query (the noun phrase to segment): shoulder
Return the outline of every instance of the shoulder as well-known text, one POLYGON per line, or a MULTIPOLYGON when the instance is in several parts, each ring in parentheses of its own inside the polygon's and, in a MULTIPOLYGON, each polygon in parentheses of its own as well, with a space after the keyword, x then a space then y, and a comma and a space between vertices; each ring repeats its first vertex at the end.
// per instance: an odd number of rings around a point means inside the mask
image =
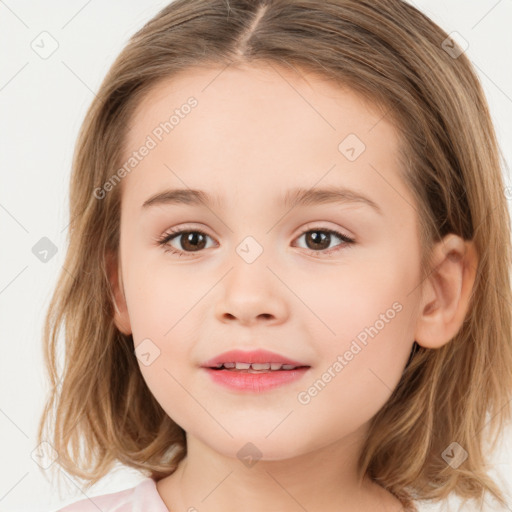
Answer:
POLYGON ((86 498, 66 506, 55 512, 98 512, 99 509, 103 512, 131 512, 137 510, 143 510, 147 509, 153 512, 169 512, 162 500, 157 490, 155 481, 150 478, 146 478, 134 487, 117 492, 96 496, 86 498))

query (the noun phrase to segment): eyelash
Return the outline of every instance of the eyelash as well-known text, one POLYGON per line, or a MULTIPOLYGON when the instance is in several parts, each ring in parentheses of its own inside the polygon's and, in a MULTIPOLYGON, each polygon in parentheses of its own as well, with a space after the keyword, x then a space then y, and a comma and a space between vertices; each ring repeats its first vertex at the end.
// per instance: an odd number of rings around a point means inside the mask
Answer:
MULTIPOLYGON (((162 237, 157 240, 158 245, 164 247, 164 252, 167 253, 169 252, 178 256, 179 257, 192 255, 196 252, 182 251, 176 249, 167 243, 185 233, 198 233, 209 238, 209 235, 203 231, 196 229, 172 229, 165 233, 162 237)), ((348 248, 355 243, 354 239, 350 238, 335 230, 329 229, 325 229, 321 228, 311 228, 302 232, 297 238, 299 238, 308 233, 313 232, 318 232, 327 233, 339 237, 344 243, 336 247, 348 248)), ((330 249, 316 251, 309 249, 304 249, 309 253, 315 256, 319 254, 324 254, 328 257, 334 252, 341 249, 332 248, 330 249)))

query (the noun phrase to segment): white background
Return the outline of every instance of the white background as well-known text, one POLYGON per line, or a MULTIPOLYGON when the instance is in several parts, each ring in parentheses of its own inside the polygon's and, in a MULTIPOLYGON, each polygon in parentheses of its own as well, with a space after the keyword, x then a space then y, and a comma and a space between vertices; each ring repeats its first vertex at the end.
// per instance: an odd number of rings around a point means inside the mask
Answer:
MULTIPOLYGON (((68 222, 68 188, 71 158, 78 131, 86 110, 112 62, 134 32, 166 5, 168 1, 112 0, 108 2, 96 0, 24 1, 0 1, 0 38, 3 51, 0 57, 1 152, 0 225, 2 243, 0 273, 0 305, 2 330, 0 368, 0 511, 48 511, 85 497, 69 478, 69 495, 60 500, 30 455, 36 447, 36 429, 47 389, 41 357, 41 339, 44 314, 66 252, 66 229, 68 222), (58 48, 48 59, 42 59, 30 46, 45 30, 58 42, 58 48), (58 253, 45 264, 32 254, 32 247, 43 237, 48 237, 58 248, 58 253)), ((509 164, 512 160, 512 69, 510 55, 512 51, 512 1, 482 0, 472 2, 461 0, 416 0, 414 4, 448 32, 457 31, 469 42, 467 54, 475 66, 487 96, 504 156, 509 164)), ((493 474, 506 486, 512 511, 512 466, 511 430, 503 438, 506 443, 494 456, 493 474)), ((89 496, 120 490, 134 485, 142 478, 134 470, 121 468, 91 489, 89 496)), ((439 505, 421 510, 442 510, 439 505)))

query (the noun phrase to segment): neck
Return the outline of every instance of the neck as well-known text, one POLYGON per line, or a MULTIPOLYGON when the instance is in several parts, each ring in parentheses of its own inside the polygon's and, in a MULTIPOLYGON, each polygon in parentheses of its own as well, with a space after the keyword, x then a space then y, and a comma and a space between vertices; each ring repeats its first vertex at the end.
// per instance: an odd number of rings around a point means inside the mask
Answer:
POLYGON ((255 451, 251 461, 251 448, 246 449, 249 456, 245 458, 229 457, 212 450, 198 439, 187 435, 187 455, 173 474, 157 482, 157 490, 169 510, 173 512, 185 512, 196 509, 202 512, 233 512, 241 510, 248 512, 260 512, 264 510, 278 510, 282 512, 296 512, 300 510, 316 511, 359 512, 372 509, 377 501, 381 506, 384 495, 389 500, 391 495, 365 477, 358 475, 357 462, 362 440, 360 435, 342 439, 334 443, 291 458, 276 460, 259 459, 255 451))

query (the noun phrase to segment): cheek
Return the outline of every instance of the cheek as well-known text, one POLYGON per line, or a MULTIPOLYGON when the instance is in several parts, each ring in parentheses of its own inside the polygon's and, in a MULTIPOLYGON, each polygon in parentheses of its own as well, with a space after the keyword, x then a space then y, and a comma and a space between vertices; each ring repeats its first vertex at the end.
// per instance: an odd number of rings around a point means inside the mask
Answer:
POLYGON ((409 355, 412 341, 412 334, 408 334, 408 318, 410 314, 405 305, 395 302, 394 306, 382 308, 382 303, 376 300, 372 302, 364 302, 366 308, 358 309, 361 305, 354 301, 349 305, 357 311, 365 313, 350 314, 350 309, 346 310, 344 320, 341 316, 335 327, 339 336, 335 338, 323 337, 321 360, 310 380, 306 383, 297 398, 298 405, 304 418, 331 415, 333 421, 328 425, 324 425, 326 437, 336 437, 336 430, 342 425, 344 431, 350 432, 371 419, 386 403, 399 381, 409 355))
POLYGON ((417 283, 413 267, 402 258, 390 251, 388 256, 381 254, 372 261, 360 262, 356 267, 340 268, 339 277, 315 280, 315 288, 303 286, 301 293, 305 301, 318 318, 307 323, 311 326, 312 339, 318 340, 316 344, 323 367, 319 368, 316 377, 322 377, 322 372, 330 371, 336 375, 336 383, 331 388, 339 388, 341 393, 351 390, 348 401, 356 396, 370 403, 375 397, 376 403, 384 401, 399 380, 408 357, 414 337, 414 316, 416 295, 411 292, 417 283), (331 368, 341 357, 343 370, 331 368))
POLYGON ((134 341, 147 337, 152 337, 163 340, 170 338, 176 330, 189 321, 188 316, 194 317, 193 309, 207 290, 204 281, 194 282, 194 275, 180 269, 171 269, 165 266, 157 267, 150 265, 148 269, 140 269, 132 274, 132 279, 126 284, 129 315, 132 326, 134 341))
POLYGON ((364 331, 375 324, 379 331, 392 331, 389 327, 393 323, 395 330, 407 315, 398 311, 408 309, 412 299, 408 294, 414 287, 415 279, 405 266, 407 263, 388 250, 388 254, 382 252, 364 260, 352 261, 347 266, 331 267, 326 271, 316 272, 312 279, 311 273, 293 278, 293 291, 300 297, 309 310, 307 314, 308 324, 315 329, 316 337, 335 343, 338 349, 359 335, 364 340, 364 331))
POLYGON ((132 275, 132 279, 127 285, 127 297, 134 347, 139 359, 139 366, 148 386, 158 400, 171 390, 177 397, 182 390, 176 381, 182 382, 194 363, 190 358, 191 340, 198 339, 198 329, 201 323, 197 321, 197 312, 200 308, 199 302, 207 290, 206 284, 193 283, 193 277, 187 278, 187 273, 176 269, 172 272, 163 268, 157 268, 153 265, 145 271, 140 270, 132 275), (141 358, 141 353, 150 353, 146 358, 141 358), (149 359, 151 364, 143 364, 149 359))

